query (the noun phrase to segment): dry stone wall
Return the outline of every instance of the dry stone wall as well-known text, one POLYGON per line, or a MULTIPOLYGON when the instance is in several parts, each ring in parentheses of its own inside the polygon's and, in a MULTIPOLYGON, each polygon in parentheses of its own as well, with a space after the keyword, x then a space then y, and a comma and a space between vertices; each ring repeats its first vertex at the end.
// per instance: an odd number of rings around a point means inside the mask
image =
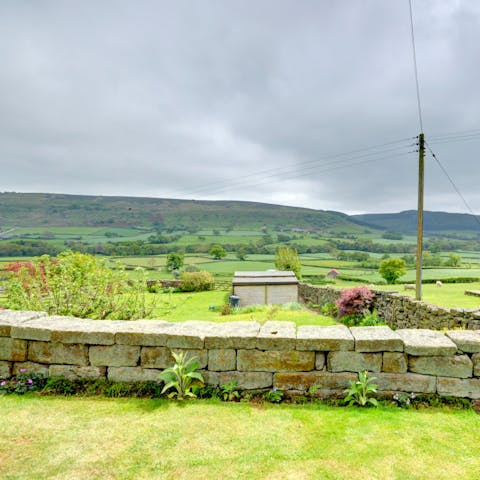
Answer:
POLYGON ((22 370, 71 379, 91 379, 106 378, 116 381, 158 381, 160 372, 173 364, 172 351, 184 351, 198 358, 200 368, 207 384, 219 386, 236 380, 240 389, 250 390, 276 388, 286 391, 303 392, 315 385, 320 396, 342 395, 350 380, 356 380, 358 371, 369 370, 375 378, 381 392, 410 392, 480 399, 480 330, 452 330, 445 333, 423 329, 399 329, 395 331, 388 327, 296 326, 291 322, 269 321, 262 325, 256 322, 217 323, 192 321, 177 323, 155 320, 123 321, 102 321, 51 316, 36 312, 0 310, 0 378, 9 378, 22 370))
MULTIPOLYGON (((465 329, 476 330, 480 329, 480 307, 476 309, 444 308, 416 300, 410 296, 401 294, 397 292, 385 291, 372 289, 375 295, 372 307, 377 310, 380 317, 384 319, 387 324, 393 328, 423 328, 439 330, 446 329, 465 329)), ((329 286, 315 286, 307 284, 299 284, 299 297, 306 303, 313 303, 322 306, 328 303, 334 303, 340 297, 340 290, 329 286)))

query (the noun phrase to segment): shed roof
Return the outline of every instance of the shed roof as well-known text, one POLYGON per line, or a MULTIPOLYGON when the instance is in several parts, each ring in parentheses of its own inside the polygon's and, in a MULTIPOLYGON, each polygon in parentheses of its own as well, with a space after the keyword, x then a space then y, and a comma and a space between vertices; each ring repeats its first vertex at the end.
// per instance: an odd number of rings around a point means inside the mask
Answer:
POLYGON ((265 271, 243 271, 235 272, 232 284, 235 285, 290 285, 299 283, 295 275, 292 271, 286 271, 269 270, 265 271))

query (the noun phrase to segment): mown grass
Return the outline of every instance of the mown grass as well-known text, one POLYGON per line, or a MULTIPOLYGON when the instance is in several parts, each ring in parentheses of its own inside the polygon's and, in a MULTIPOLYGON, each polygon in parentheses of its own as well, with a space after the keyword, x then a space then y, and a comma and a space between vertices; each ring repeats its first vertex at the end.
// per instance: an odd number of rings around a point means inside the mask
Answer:
POLYGON ((43 479, 191 479, 349 479, 353 478, 422 480, 455 478, 469 480, 477 479, 480 469, 479 416, 472 411, 458 411, 446 409, 403 410, 392 407, 368 409, 329 407, 321 404, 297 405, 262 405, 213 401, 189 401, 182 403, 162 400, 40 397, 30 395, 25 397, 11 396, 0 398, 0 477, 12 480, 28 478, 43 479))
POLYGON ((191 320, 197 320, 219 322, 244 321, 256 321, 263 323, 268 320, 292 321, 297 325, 332 325, 336 323, 331 318, 320 315, 304 306, 297 304, 281 306, 256 306, 237 309, 233 309, 232 315, 221 315, 221 306, 228 301, 228 291, 215 290, 215 291, 188 293, 172 293, 150 294, 149 299, 156 304, 153 317, 175 322, 191 320))

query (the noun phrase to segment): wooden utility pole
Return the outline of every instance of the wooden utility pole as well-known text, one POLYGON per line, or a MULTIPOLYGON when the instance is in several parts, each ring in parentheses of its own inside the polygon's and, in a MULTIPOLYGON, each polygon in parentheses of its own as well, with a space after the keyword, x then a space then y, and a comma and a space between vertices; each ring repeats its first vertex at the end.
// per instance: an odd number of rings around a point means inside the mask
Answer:
POLYGON ((424 134, 420 133, 418 138, 419 140, 419 163, 418 186, 417 234, 416 266, 416 300, 422 300, 422 270, 423 248, 423 231, 424 187, 424 134))

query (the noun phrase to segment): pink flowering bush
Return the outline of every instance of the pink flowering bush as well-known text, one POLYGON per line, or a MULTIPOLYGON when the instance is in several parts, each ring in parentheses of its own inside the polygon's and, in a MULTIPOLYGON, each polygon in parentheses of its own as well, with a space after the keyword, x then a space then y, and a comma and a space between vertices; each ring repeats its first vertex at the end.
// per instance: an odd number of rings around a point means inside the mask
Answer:
POLYGON ((365 286, 361 286, 348 289, 343 289, 339 298, 336 303, 338 310, 340 320, 345 323, 354 325, 369 312, 374 297, 374 293, 370 289, 365 286))

